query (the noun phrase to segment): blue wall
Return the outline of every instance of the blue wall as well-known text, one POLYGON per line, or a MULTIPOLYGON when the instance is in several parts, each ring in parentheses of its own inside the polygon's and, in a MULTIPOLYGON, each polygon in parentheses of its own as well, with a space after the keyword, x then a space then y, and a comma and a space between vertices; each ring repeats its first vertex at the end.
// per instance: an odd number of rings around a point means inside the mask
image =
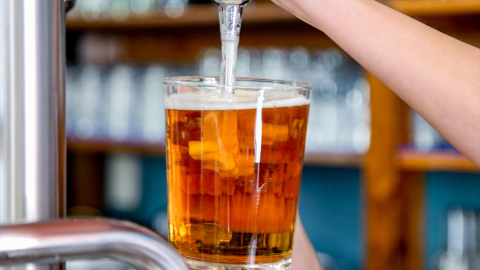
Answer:
MULTIPOLYGON (((306 167, 304 170, 300 201, 300 212, 306 229, 313 244, 317 251, 326 253, 333 257, 339 269, 361 269, 364 261, 363 248, 364 244, 363 229, 363 203, 359 169, 332 169, 312 167, 306 167)), ((425 244, 427 269, 434 269, 440 252, 446 247, 446 212, 450 207, 459 206, 464 208, 480 210, 480 174, 458 173, 427 173, 427 177, 425 196, 425 244)))
POLYGON ((147 157, 142 158, 143 182, 142 190, 143 190, 142 202, 141 203, 142 209, 140 217, 140 222, 147 226, 152 226, 153 218, 157 213, 166 211, 167 207, 167 192, 166 169, 166 162, 164 158, 147 157))
POLYGON ((334 260, 338 269, 360 269, 363 264, 363 228, 362 211, 363 207, 360 177, 360 173, 358 169, 305 167, 303 173, 301 192, 299 207, 301 218, 307 232, 316 250, 323 253, 330 255, 334 260))

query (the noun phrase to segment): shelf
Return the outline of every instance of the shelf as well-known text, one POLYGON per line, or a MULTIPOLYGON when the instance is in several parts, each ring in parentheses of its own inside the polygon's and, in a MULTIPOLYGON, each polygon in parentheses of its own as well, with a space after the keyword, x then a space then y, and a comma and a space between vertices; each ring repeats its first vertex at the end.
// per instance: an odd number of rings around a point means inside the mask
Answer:
MULTIPOLYGON (((123 141, 116 141, 109 139, 83 139, 76 137, 68 137, 67 142, 67 148, 70 153, 89 153, 94 154, 119 153, 127 153, 145 155, 161 156, 162 158, 165 154, 165 145, 162 143, 149 143, 131 140, 123 141)), ((363 155, 359 154, 339 153, 310 153, 306 152, 304 162, 307 165, 333 167, 360 167, 363 163, 363 155)))
POLYGON ((363 164, 364 160, 364 155, 360 154, 348 153, 317 153, 305 152, 304 163, 306 165, 318 166, 331 167, 354 168, 361 168, 363 164))
POLYGON ((406 171, 419 171, 423 172, 430 171, 464 172, 469 172, 480 173, 480 169, 475 166, 472 162, 462 155, 455 151, 440 151, 422 152, 410 149, 400 149, 397 154, 397 163, 400 168, 406 171))
MULTIPOLYGON (((214 4, 211 5, 205 4, 203 5, 194 5, 188 6, 180 17, 174 18, 167 16, 165 12, 161 11, 157 11, 142 15, 131 15, 124 20, 120 21, 114 20, 110 18, 104 18, 92 20, 86 20, 77 16, 73 17, 67 17, 67 30, 89 30, 94 29, 99 30, 103 29, 108 30, 116 29, 123 30, 129 29, 178 27, 197 26, 213 26, 218 27, 218 7, 214 4)), ((297 18, 275 5, 269 4, 258 4, 254 5, 246 5, 243 18, 243 25, 266 23, 291 22, 300 21, 297 18)))
POLYGON ((410 16, 436 16, 443 15, 441 16, 456 15, 467 15, 480 14, 480 1, 476 0, 444 0, 446 1, 438 0, 392 0, 385 3, 395 9, 401 12, 410 16))
POLYGON ((131 140, 121 141, 116 141, 109 139, 85 139, 74 137, 67 137, 67 149, 69 152, 82 153, 87 153, 100 154, 120 152, 135 154, 163 156, 165 155, 165 148, 164 143, 151 143, 135 141, 131 140))
MULTIPOLYGON (((169 17, 164 11, 156 11, 142 15, 130 15, 124 20, 119 21, 106 17, 89 20, 83 19, 78 16, 67 16, 67 30, 89 30, 93 29, 100 30, 114 29, 125 30, 130 29, 174 27, 197 26, 218 26, 218 9, 216 5, 203 4, 188 6, 180 17, 176 18, 169 17)), ((476 0, 448 0, 444 1, 438 0, 392 0, 386 2, 387 5, 401 12, 411 16, 465 15, 480 14, 480 1, 476 0)), ((288 12, 277 6, 272 4, 252 4, 246 6, 244 13, 243 25, 264 23, 299 22, 297 18, 288 12)))

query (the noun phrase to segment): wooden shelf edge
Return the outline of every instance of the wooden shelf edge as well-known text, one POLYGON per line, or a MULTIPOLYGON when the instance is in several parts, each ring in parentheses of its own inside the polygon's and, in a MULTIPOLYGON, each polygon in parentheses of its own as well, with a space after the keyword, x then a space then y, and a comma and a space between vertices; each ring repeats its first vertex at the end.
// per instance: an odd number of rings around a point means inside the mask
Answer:
MULTIPOLYGON (((79 30, 124 29, 156 28, 171 27, 200 26, 213 26, 218 27, 218 9, 216 5, 196 5, 188 6, 180 17, 176 18, 169 17, 164 11, 156 11, 142 15, 130 15, 124 20, 120 21, 105 17, 97 19, 87 20, 77 16, 73 16, 67 17, 67 30, 79 30)), ((272 4, 257 4, 255 5, 247 5, 245 9, 243 20, 243 25, 263 23, 288 22, 299 21, 296 17, 277 6, 272 4)))
POLYGON ((365 154, 347 153, 318 153, 306 152, 304 159, 304 165, 317 166, 332 167, 355 168, 360 168, 364 165, 364 160, 365 154))
MULTIPOLYGON (((80 15, 74 16, 67 16, 67 30, 110 30, 115 29, 122 30, 148 28, 179 27, 192 26, 218 26, 218 10, 216 5, 201 4, 188 6, 180 17, 176 18, 169 17, 164 11, 156 11, 141 15, 131 15, 123 20, 115 20, 109 17, 105 16, 101 18, 88 20, 80 17, 80 15)), ((480 1, 476 0, 448 0, 444 1, 436 0, 386 0, 385 4, 401 12, 411 16, 440 16, 474 14, 480 14, 480 1)), ((263 23, 294 22, 299 22, 300 20, 288 12, 273 4, 263 4, 246 5, 243 21, 244 25, 263 23)))
POLYGON ((118 152, 126 153, 148 155, 161 156, 165 156, 165 147, 164 143, 152 143, 129 140, 119 141, 115 141, 111 139, 85 139, 74 137, 67 137, 67 151, 71 152, 80 153, 93 153, 97 154, 114 153, 120 153, 118 152))
POLYGON ((480 14, 480 1, 476 0, 447 0, 443 1, 439 0, 391 0, 386 2, 387 5, 407 15, 412 16, 436 16, 455 15, 480 14))
POLYGON ((421 172, 430 171, 457 172, 465 172, 480 173, 480 169, 475 166, 472 162, 462 155, 455 151, 442 151, 422 152, 410 149, 399 149, 397 153, 397 164, 403 171, 423 171, 421 172))
MULTIPOLYGON (((150 143, 130 140, 122 141, 115 141, 107 138, 103 139, 84 139, 76 137, 68 137, 67 142, 67 150, 72 153, 82 153, 103 154, 119 152, 144 155, 165 156, 165 143, 150 143)), ((304 160, 305 165, 332 167, 360 167, 363 165, 364 155, 360 154, 342 153, 316 153, 306 152, 304 160)))

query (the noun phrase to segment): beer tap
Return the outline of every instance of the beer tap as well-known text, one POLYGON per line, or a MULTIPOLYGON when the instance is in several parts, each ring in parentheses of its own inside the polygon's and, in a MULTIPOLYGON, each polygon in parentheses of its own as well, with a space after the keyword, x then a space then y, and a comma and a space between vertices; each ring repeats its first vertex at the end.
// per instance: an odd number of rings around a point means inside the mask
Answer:
POLYGON ((220 29, 222 45, 222 64, 220 76, 220 83, 224 85, 234 85, 236 80, 235 71, 237 52, 244 7, 250 0, 213 0, 218 6, 220 29))
POLYGON ((251 0, 213 0, 219 7, 219 13, 220 27, 222 36, 222 40, 226 39, 231 40, 239 36, 244 6, 251 0))

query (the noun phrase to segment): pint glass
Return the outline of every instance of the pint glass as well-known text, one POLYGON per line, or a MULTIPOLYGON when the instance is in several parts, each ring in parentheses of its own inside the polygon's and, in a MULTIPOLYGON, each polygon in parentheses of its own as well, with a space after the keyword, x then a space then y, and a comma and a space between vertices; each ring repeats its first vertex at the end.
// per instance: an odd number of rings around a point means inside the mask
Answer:
POLYGON ((235 86, 220 85, 217 77, 173 77, 164 80, 165 91, 166 121, 169 241, 185 258, 192 269, 286 269, 290 268, 294 228, 302 169, 311 90, 311 84, 288 81, 242 78, 238 78, 235 86))

